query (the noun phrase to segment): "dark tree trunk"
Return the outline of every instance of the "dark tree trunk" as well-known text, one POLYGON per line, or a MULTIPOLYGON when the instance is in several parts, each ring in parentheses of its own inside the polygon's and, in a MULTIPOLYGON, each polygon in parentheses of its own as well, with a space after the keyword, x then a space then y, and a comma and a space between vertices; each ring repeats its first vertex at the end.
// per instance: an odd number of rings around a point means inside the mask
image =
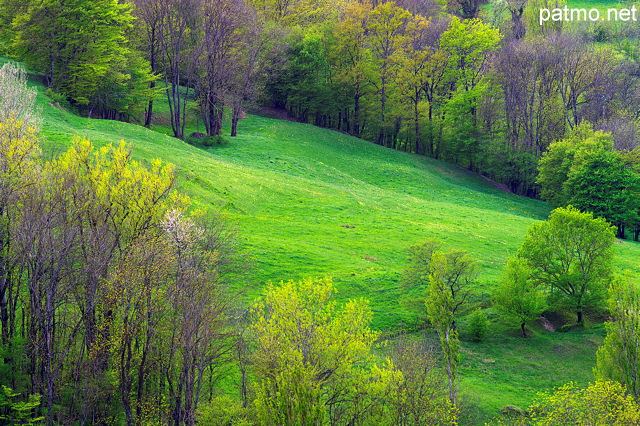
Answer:
POLYGON ((523 332, 523 337, 527 338, 526 330, 526 326, 525 328, 526 323, 524 322, 521 323, 522 334, 523 332))
POLYGON ((237 136, 237 125, 240 117, 241 109, 239 106, 237 106, 233 108, 232 116, 231 131, 231 136, 233 137, 237 136))

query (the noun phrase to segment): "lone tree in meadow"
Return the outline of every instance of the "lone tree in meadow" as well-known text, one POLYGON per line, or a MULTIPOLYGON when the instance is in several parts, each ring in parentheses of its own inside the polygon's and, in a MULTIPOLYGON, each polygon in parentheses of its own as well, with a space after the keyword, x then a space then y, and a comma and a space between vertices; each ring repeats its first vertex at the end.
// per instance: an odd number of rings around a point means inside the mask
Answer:
POLYGON ((591 213, 583 213, 571 206, 567 208, 558 208, 551 213, 549 220, 533 224, 530 228, 517 256, 526 259, 532 269, 532 278, 539 283, 548 287, 552 296, 562 305, 575 310, 578 323, 582 323, 584 308, 596 306, 601 302, 612 275, 613 244, 615 237, 615 228, 601 218, 594 218, 591 213))

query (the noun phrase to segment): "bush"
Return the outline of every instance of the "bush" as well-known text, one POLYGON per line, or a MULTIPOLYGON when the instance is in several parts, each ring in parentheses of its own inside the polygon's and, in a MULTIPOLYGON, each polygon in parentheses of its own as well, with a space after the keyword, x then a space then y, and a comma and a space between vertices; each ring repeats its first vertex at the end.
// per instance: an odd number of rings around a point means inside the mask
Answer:
POLYGON ((196 146, 206 147, 219 146, 227 143, 227 140, 221 135, 212 136, 194 137, 193 135, 185 138, 185 142, 191 145, 196 146))
POLYGON ((478 307, 470 316, 469 321, 469 332, 473 341, 479 342, 485 337, 488 331, 489 323, 485 313, 478 307))

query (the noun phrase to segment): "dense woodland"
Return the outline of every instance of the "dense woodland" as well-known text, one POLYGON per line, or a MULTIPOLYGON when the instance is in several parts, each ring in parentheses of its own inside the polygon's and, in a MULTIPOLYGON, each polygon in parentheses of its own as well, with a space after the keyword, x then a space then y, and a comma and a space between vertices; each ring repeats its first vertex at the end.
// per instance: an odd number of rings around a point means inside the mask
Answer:
MULTIPOLYGON (((42 79, 51 99, 84 116, 153 124, 154 101, 166 96, 173 135, 181 140, 194 105, 209 138, 221 135, 225 118, 231 122, 231 137, 242 131, 238 118, 258 104, 285 109, 299 121, 339 130, 380 145, 451 162, 508 185, 514 193, 544 198, 557 208, 546 221, 531 226, 516 256, 510 259, 491 299, 503 318, 527 335, 526 325, 546 310, 569 310, 581 325, 585 309, 607 309, 612 317, 603 346, 598 351, 597 382, 585 390, 570 385, 543 397, 517 420, 529 424, 580 423, 613 415, 619 425, 639 423, 640 293, 632 278, 612 270, 614 237, 639 239, 640 233, 639 62, 637 27, 618 23, 539 26, 535 15, 545 1, 496 0, 484 5, 473 0, 388 2, 273 0, 53 0, 31 1, 0 0, 0 53, 21 61, 42 79)), ((380 334, 369 327, 373 313, 364 299, 336 305, 331 279, 311 279, 268 286, 263 297, 248 309, 228 288, 247 264, 238 245, 236 231, 219 215, 190 208, 190 199, 174 190, 175 170, 157 160, 147 167, 135 161, 124 144, 96 149, 84 138, 76 138, 68 151, 49 161, 41 157, 36 90, 27 88, 25 70, 9 63, 0 72, 0 424, 258 424, 269 425, 454 424, 459 414, 457 375, 460 345, 457 321, 468 307, 479 266, 465 251, 444 251, 438 240, 410 247, 404 282, 425 289, 425 312, 440 341, 436 351, 406 337, 376 348, 380 334)), ((481 340, 488 319, 479 309, 470 316, 472 334, 481 340)))

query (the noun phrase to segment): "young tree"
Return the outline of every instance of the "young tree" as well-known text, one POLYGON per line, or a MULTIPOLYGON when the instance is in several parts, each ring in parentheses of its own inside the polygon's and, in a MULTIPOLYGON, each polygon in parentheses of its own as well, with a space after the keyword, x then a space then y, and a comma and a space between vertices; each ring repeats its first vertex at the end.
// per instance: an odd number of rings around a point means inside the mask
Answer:
POLYGON ((526 260, 518 257, 509 259, 503 276, 493 294, 493 303, 496 308, 507 320, 519 323, 522 330, 523 337, 527 337, 526 330, 526 322, 535 320, 547 307, 546 300, 546 296, 532 278, 532 271, 526 260))
POLYGON ((601 218, 594 218, 591 213, 583 213, 571 207, 554 209, 548 221, 535 223, 530 227, 517 256, 526 260, 532 269, 532 278, 538 283, 547 287, 553 296, 576 312, 578 324, 583 322, 583 309, 598 306, 611 279, 613 252, 613 243, 615 239, 614 228, 601 218))
POLYGON ((421 243, 408 247, 408 259, 409 264, 403 272, 403 281, 410 287, 420 286, 426 288, 430 284, 429 277, 431 270, 431 265, 433 254, 441 249, 442 242, 436 239, 429 239, 421 243))
POLYGON ((453 424, 458 413, 449 400, 446 379, 438 365, 437 354, 436 350, 419 341, 412 340, 410 336, 402 336, 393 343, 391 355, 395 368, 403 374, 397 388, 390 395, 387 401, 393 408, 393 424, 401 426, 418 425, 453 424))
POLYGON ((429 285, 426 302, 427 315, 439 335, 448 379, 450 403, 456 405, 456 392, 455 385, 459 360, 459 345, 458 332, 455 326, 455 315, 466 300, 470 293, 469 285, 475 278, 477 274, 477 268, 475 263, 466 252, 454 251, 446 253, 435 251, 430 262, 429 285))
POLYGON ((607 335, 602 346, 597 350, 597 364, 594 370, 596 377, 601 380, 614 380, 624 385, 637 401, 640 397, 640 290, 635 282, 628 275, 615 278, 610 286, 608 303, 612 320, 606 323, 607 335))
POLYGON ((254 358, 256 384, 254 405, 260 424, 323 424, 327 416, 332 423, 356 424, 364 420, 381 398, 387 396, 389 384, 398 379, 398 373, 391 368, 372 366, 370 349, 378 334, 368 328, 372 313, 366 300, 351 300, 339 309, 331 299, 334 289, 331 279, 312 280, 306 279, 300 282, 282 283, 278 286, 269 285, 264 296, 253 308, 255 319, 253 323, 257 346, 254 358))
POLYGON ((580 389, 572 383, 560 387, 550 394, 543 395, 530 407, 532 424, 538 426, 570 425, 568 424, 583 425, 591 424, 596 425, 606 424, 617 426, 622 426, 640 423, 640 408, 632 396, 627 394, 623 385, 613 381, 597 381, 584 389, 580 389))
POLYGON ((450 402, 455 405, 456 401, 456 390, 455 385, 457 374, 457 369, 459 362, 459 344, 458 331, 454 327, 454 310, 457 303, 445 283, 447 272, 447 262, 442 252, 434 252, 432 263, 434 263, 430 277, 431 284, 428 290, 426 305, 428 317, 440 337, 441 349, 443 354, 448 381, 449 395, 450 402))

